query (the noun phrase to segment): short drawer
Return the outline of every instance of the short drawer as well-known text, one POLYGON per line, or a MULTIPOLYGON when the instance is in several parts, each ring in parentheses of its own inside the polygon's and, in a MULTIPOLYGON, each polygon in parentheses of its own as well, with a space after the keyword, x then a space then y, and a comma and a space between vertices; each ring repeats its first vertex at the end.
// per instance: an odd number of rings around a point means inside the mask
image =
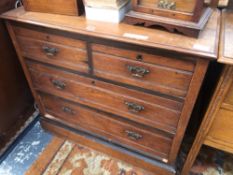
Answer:
POLYGON ((88 60, 87 55, 86 46, 85 42, 80 40, 76 40, 57 35, 50 34, 38 31, 31 30, 24 28, 16 27, 14 28, 21 51, 24 57, 51 64, 73 70, 83 72, 88 72, 89 67, 88 66, 88 60))
MULTIPOLYGON (((135 5, 137 7, 133 7, 139 11, 142 9, 147 9, 143 11, 144 13, 157 15, 159 13, 160 15, 158 16, 165 16, 165 17, 178 19, 182 18, 182 13, 187 15, 186 18, 185 19, 187 20, 188 16, 192 16, 187 14, 193 14, 197 2, 194 0, 190 0, 188 4, 187 1, 183 0, 173 0, 171 3, 173 4, 166 4, 166 1, 163 5, 163 0, 162 2, 159 0, 140 0, 138 1, 137 2, 137 6, 135 5), (153 9, 156 8, 156 10, 149 10, 153 8, 153 9), (163 6, 168 6, 166 5, 170 6, 167 8, 163 6), (180 15, 175 15, 178 13, 180 15), (169 11, 166 10, 169 9, 169 11)), ((168 3, 170 3, 169 1, 168 3)), ((189 17, 190 18, 192 17, 189 17)))
POLYGON ((94 44, 92 45, 93 53, 93 58, 94 74, 99 77, 132 85, 151 90, 160 92, 166 94, 183 98, 186 96, 192 77, 195 65, 192 61, 188 61, 175 59, 153 55, 137 52, 120 49, 101 45, 94 44))
POLYGON ((96 80, 91 78, 87 78, 76 74, 70 73, 63 71, 38 64, 28 62, 29 67, 34 84, 35 88, 39 90, 51 93, 55 95, 69 99, 73 101, 81 103, 111 113, 122 116, 140 123, 150 126, 175 134, 177 125, 183 105, 182 103, 177 101, 158 96, 152 95, 118 86, 108 83, 96 80))
POLYGON ((95 110, 87 108, 75 103, 69 102, 60 98, 42 93, 41 97, 47 113, 61 120, 72 127, 77 127, 77 128, 99 136, 107 140, 121 145, 142 153, 149 155, 149 156, 161 159, 165 161, 168 159, 168 155, 171 147, 172 142, 172 138, 167 137, 167 136, 160 133, 154 132, 147 130, 139 125, 135 125, 131 123, 125 121, 95 110))

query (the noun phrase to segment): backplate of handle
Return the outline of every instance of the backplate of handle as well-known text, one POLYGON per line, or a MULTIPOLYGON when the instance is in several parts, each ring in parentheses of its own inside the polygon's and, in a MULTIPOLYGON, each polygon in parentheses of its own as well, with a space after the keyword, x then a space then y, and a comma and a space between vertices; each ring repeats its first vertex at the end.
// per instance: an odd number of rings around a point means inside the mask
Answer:
POLYGON ((145 109, 144 106, 136 104, 137 103, 129 102, 125 102, 125 105, 127 105, 129 111, 132 112, 137 113, 143 111, 145 109))
POLYGON ((170 10, 176 10, 176 2, 171 0, 159 0, 158 4, 158 8, 170 10))
POLYGON ((129 72, 130 72, 133 77, 142 78, 146 75, 150 73, 150 71, 148 69, 141 67, 129 65, 127 65, 127 68, 129 72))
POLYGON ((75 113, 75 111, 69 107, 65 106, 63 106, 62 109, 62 111, 68 114, 74 115, 75 113))
POLYGON ((135 131, 125 130, 125 132, 127 135, 127 137, 133 140, 136 140, 137 141, 143 138, 143 136, 138 133, 134 132, 135 131))
POLYGON ((44 53, 48 56, 53 56, 57 55, 57 54, 59 51, 59 49, 57 48, 46 46, 42 46, 42 49, 44 53))
POLYGON ((60 90, 64 90, 66 86, 67 85, 63 82, 59 80, 52 80, 52 82, 54 86, 55 87, 60 90))

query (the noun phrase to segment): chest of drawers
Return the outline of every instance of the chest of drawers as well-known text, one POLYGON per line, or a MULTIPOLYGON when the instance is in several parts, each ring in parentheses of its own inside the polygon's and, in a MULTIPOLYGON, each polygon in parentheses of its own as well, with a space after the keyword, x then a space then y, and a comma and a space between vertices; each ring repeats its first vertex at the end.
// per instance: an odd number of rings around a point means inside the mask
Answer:
POLYGON ((7 20, 7 25, 31 87, 41 112, 44 117, 43 122, 44 127, 49 130, 72 139, 79 138, 83 143, 129 162, 137 166, 142 166, 152 171, 156 174, 175 174, 174 166, 182 139, 210 60, 216 58, 219 22, 219 11, 214 12, 206 30, 203 33, 203 38, 195 39, 160 31, 155 35, 153 30, 122 24, 120 25, 87 21, 82 17, 72 17, 26 12, 21 8, 7 13, 2 16, 7 20), (105 150, 102 149, 108 145, 105 150))

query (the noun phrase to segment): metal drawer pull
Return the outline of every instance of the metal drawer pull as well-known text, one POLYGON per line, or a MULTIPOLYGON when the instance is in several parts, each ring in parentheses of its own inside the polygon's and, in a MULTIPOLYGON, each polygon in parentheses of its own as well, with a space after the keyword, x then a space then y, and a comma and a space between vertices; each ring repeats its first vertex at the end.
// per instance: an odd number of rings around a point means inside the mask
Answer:
POLYGON ((59 51, 59 49, 47 46, 43 46, 42 48, 44 52, 47 56, 53 56, 57 55, 57 54, 59 51))
POLYGON ((129 72, 130 72, 133 77, 142 78, 147 74, 151 73, 150 72, 149 70, 142 67, 132 66, 128 65, 127 67, 129 72))
POLYGON ((132 131, 126 130, 125 132, 130 139, 138 141, 136 140, 139 140, 143 138, 143 136, 137 133, 132 131))
POLYGON ((66 106, 62 107, 63 112, 73 115, 75 114, 75 111, 68 107, 64 107, 66 106))
POLYGON ((125 106, 126 104, 128 106, 128 110, 130 110, 132 112, 137 113, 143 111, 145 109, 144 106, 139 105, 131 102, 125 102, 125 106))
POLYGON ((55 87, 60 90, 64 90, 66 86, 66 84, 65 83, 58 80, 52 80, 52 82, 54 86, 55 87))
POLYGON ((159 0, 158 4, 158 8, 166 9, 171 10, 176 10, 176 2, 168 0, 159 0))

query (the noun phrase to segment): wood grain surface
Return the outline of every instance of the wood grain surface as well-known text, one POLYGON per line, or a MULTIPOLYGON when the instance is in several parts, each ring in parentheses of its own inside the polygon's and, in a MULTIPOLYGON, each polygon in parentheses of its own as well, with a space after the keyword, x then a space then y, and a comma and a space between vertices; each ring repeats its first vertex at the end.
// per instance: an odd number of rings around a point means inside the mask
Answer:
POLYGON ((159 30, 155 30, 141 27, 137 27, 125 24, 118 24, 106 23, 94 21, 90 21, 86 20, 83 16, 79 17, 64 16, 60 15, 45 14, 33 12, 25 12, 23 8, 21 8, 5 13, 0 17, 7 19, 46 27, 82 34, 88 34, 89 36, 96 37, 129 43, 146 46, 153 48, 158 48, 177 52, 182 53, 186 53, 192 55, 200 56, 211 59, 216 59, 218 54, 219 29, 220 27, 220 15, 219 11, 215 11, 211 17, 207 25, 198 38, 193 38, 184 36, 177 34, 173 34, 165 31, 159 30))
POLYGON ((58 0, 50 0, 49 2, 45 0, 36 0, 38 1, 30 0, 23 0, 23 2, 24 6, 27 11, 32 11, 48 13, 52 13, 66 15, 80 15, 83 13, 84 9, 83 3, 82 0, 71 0, 67 1, 63 0, 56 1, 58 0))

